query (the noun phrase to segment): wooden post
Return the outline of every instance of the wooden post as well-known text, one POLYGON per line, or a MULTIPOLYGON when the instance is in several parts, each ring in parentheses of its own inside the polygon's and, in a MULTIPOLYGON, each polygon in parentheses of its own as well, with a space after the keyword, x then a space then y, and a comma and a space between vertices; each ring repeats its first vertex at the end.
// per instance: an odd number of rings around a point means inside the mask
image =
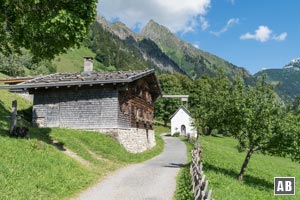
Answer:
POLYGON ((10 127, 9 134, 12 135, 15 128, 17 124, 17 100, 13 100, 15 101, 12 101, 12 109, 10 123, 10 127))

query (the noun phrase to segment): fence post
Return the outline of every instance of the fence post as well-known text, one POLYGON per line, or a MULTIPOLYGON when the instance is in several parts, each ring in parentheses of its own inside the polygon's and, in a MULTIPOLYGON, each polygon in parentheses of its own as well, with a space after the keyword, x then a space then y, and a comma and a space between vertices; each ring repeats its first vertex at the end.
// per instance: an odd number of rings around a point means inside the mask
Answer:
POLYGON ((17 124, 17 100, 13 100, 15 101, 12 101, 12 109, 10 121, 10 125, 9 134, 12 135, 14 131, 17 124))
POLYGON ((208 185, 209 181, 207 180, 205 175, 203 171, 202 154, 202 149, 200 144, 199 141, 195 143, 195 148, 191 151, 192 156, 192 160, 190 165, 191 183, 191 189, 194 195, 194 199, 197 200, 211 200, 212 190, 208 190, 208 185))

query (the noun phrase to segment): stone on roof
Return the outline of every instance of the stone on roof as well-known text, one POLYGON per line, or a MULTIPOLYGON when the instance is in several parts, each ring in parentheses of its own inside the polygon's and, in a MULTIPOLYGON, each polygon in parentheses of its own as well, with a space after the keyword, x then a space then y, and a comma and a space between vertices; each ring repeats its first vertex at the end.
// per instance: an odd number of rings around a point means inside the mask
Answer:
POLYGON ((140 70, 138 71, 126 71, 106 72, 94 72, 96 71, 85 73, 86 72, 80 73, 57 73, 45 76, 38 77, 36 78, 23 83, 23 84, 38 83, 52 83, 80 81, 82 82, 87 81, 105 81, 109 80, 112 82, 115 80, 126 80, 131 77, 133 77, 149 70, 140 70))
MULTIPOLYGON (((106 72, 99 72, 91 71, 93 72, 71 73, 57 73, 44 76, 40 76, 30 80, 20 83, 16 85, 4 86, 0 85, 0 89, 5 89, 16 90, 21 89, 25 90, 31 88, 40 88, 44 87, 47 88, 51 87, 70 86, 92 85, 103 84, 129 83, 146 76, 150 75, 154 75, 154 69, 149 70, 124 71, 106 72)), ((152 83, 159 84, 155 76, 152 83)))

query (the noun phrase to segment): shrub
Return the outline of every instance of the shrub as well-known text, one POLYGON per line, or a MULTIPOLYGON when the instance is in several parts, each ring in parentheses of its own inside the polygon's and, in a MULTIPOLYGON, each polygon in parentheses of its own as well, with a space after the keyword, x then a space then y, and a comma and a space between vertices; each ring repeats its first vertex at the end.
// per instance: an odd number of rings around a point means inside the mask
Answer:
POLYGON ((180 133, 178 132, 176 132, 171 136, 175 137, 179 137, 180 135, 180 133))

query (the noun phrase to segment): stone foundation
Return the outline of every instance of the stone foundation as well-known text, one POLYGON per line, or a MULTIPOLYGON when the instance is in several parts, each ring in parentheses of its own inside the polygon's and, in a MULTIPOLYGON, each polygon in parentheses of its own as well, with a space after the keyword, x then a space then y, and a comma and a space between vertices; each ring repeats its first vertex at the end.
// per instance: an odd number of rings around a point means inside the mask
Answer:
POLYGON ((130 128, 128 129, 103 129, 97 130, 97 131, 110 134, 115 138, 116 138, 121 145, 129 152, 134 153, 139 153, 147 150, 150 149, 156 145, 154 130, 149 130, 134 128, 130 128))

